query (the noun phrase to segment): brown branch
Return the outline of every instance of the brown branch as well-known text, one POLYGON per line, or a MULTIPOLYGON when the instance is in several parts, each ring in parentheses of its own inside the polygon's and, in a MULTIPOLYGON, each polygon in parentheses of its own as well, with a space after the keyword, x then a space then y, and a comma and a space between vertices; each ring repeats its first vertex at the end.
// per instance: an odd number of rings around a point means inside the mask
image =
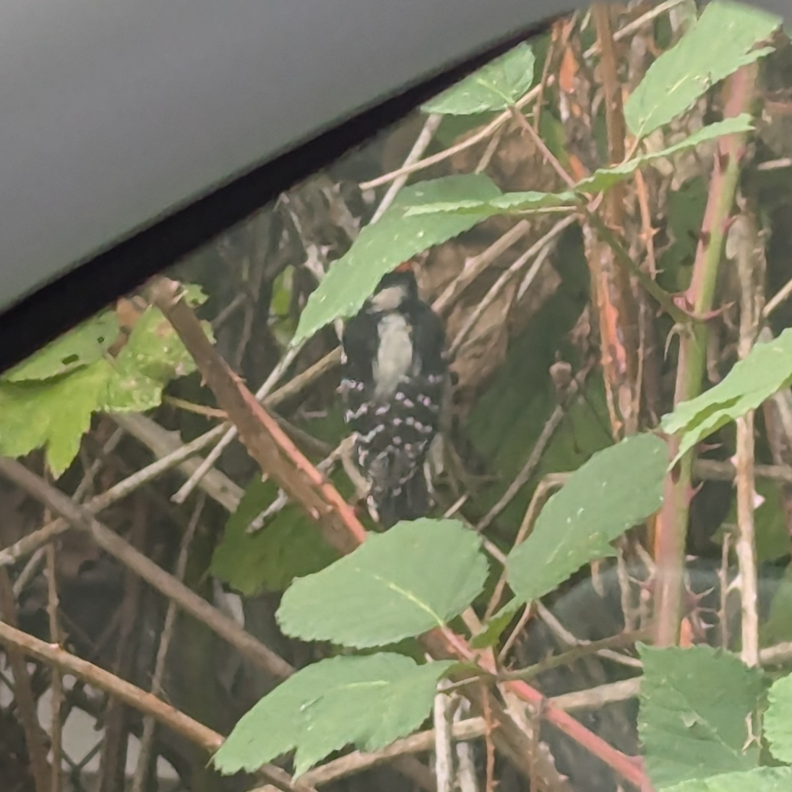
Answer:
MULTIPOLYGON (((14 695, 20 722, 25 735, 25 739, 30 762, 30 769, 35 785, 36 792, 49 792, 51 776, 51 770, 47 760, 47 750, 44 733, 38 721, 36 703, 23 653, 14 646, 8 646, 7 653, 14 681, 14 695)), ((11 581, 6 569, 0 569, 0 616, 10 625, 16 625, 16 608, 11 581)))
POLYGON ((99 521, 85 508, 74 503, 64 494, 14 460, 0 458, 0 474, 19 486, 54 512, 59 514, 73 526, 90 534, 98 545, 135 572, 153 587, 207 626, 245 655, 278 679, 284 679, 292 673, 292 667, 259 641, 189 588, 166 572, 99 521))
POLYGON ((629 633, 623 633, 595 641, 582 641, 572 648, 556 655, 551 656, 533 665, 523 669, 501 673, 500 678, 506 680, 521 680, 528 681, 549 670, 565 665, 571 664, 582 658, 598 653, 604 649, 624 648, 631 646, 638 640, 643 640, 648 637, 645 632, 636 631, 629 633))
MULTIPOLYGON (((314 518, 331 518, 319 523, 343 551, 348 551, 365 540, 365 531, 349 507, 330 484, 322 482, 320 473, 293 447, 277 425, 228 367, 209 342, 191 309, 180 298, 178 285, 171 281, 159 279, 151 290, 153 300, 168 318, 193 356, 206 383, 213 391, 219 405, 227 412, 239 429, 240 437, 262 468, 311 513, 315 508, 314 518)), ((546 706, 543 714, 548 721, 615 769, 626 779, 640 787, 646 780, 639 761, 626 756, 562 711, 546 706)), ((482 657, 447 628, 430 633, 426 641, 438 656, 455 656, 466 661, 480 661, 485 671, 495 674, 494 657, 482 657)), ((538 707, 546 703, 543 695, 520 680, 506 683, 511 691, 528 704, 538 707)), ((506 730, 516 725, 507 717, 502 725, 506 730)), ((518 740, 521 734, 518 727, 510 739, 518 740)))
POLYGON ((39 660, 102 690, 136 709, 153 717, 159 722, 210 752, 216 751, 224 741, 222 736, 176 709, 155 696, 102 668, 72 654, 55 645, 47 643, 16 628, 4 621, 0 621, 0 643, 25 655, 39 660))
MULTIPOLYGON (((46 643, 0 620, 0 643, 6 646, 10 653, 14 651, 39 660, 102 690, 131 707, 154 718, 159 723, 169 728, 210 753, 216 752, 224 741, 224 737, 148 692, 85 660, 69 653, 55 645, 46 643)), ((272 765, 263 765, 259 772, 274 782, 277 786, 290 792, 316 792, 308 783, 293 783, 286 772, 272 765)))
MULTIPOLYGON (((52 714, 50 735, 52 758, 50 792, 60 792, 61 787, 62 739, 62 722, 63 684, 62 675, 59 669, 52 667, 51 696, 51 704, 52 714)), ((61 645, 62 640, 58 614, 59 604, 56 576, 56 554, 54 544, 49 544, 46 549, 48 601, 47 605, 50 636, 50 642, 56 645, 61 645)))
POLYGON ((241 440, 264 473, 273 479, 294 502, 302 506, 309 516, 320 524, 328 542, 341 551, 348 551, 365 539, 366 532, 353 510, 341 497, 337 491, 293 444, 274 419, 258 402, 218 353, 205 334, 195 314, 182 297, 181 287, 175 282, 160 276, 149 289, 152 301, 168 319, 195 360, 204 380, 213 392, 218 403, 227 413, 238 430, 241 440))

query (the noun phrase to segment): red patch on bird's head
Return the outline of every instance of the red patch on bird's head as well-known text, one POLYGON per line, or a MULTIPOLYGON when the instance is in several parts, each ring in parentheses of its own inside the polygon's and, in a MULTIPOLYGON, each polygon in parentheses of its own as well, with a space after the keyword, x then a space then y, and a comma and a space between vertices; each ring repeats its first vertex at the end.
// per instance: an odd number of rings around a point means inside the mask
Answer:
POLYGON ((413 262, 409 260, 402 263, 395 268, 394 272, 411 272, 413 268, 413 262))

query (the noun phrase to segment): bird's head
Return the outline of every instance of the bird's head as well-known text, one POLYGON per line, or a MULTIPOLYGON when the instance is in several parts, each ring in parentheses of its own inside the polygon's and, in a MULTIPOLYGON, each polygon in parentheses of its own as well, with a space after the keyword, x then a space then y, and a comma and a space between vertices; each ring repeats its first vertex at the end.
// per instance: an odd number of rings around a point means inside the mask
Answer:
POLYGON ((398 310, 404 303, 418 298, 418 288, 416 279, 410 262, 405 262, 393 271, 383 276, 374 292, 367 302, 368 311, 377 313, 398 310))

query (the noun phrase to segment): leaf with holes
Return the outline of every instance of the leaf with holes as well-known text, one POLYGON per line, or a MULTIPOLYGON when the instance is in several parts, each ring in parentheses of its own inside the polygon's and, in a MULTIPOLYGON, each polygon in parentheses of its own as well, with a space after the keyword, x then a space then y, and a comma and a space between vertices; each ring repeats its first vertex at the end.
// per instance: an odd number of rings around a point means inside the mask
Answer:
POLYGON ((419 635, 446 624, 464 610, 482 590, 488 573, 488 565, 480 550, 481 538, 456 521, 423 519, 399 523, 384 534, 372 535, 355 551, 318 573, 296 580, 284 596, 276 616, 285 634, 307 640, 322 640, 358 648, 381 646, 419 635))
POLYGON ((728 2, 712 2, 705 9, 700 18, 675 46, 663 54, 651 65, 643 79, 625 103, 625 118, 631 132, 637 137, 644 137, 684 112, 711 87, 740 68, 770 53, 772 48, 757 46, 768 38, 781 23, 779 17, 746 5, 728 2))
POLYGON ((435 98, 423 105, 422 110, 427 113, 454 115, 471 115, 489 111, 500 111, 512 105, 531 88, 534 78, 535 56, 529 44, 522 43, 506 54, 496 59, 435 98))
POLYGON ((764 718, 764 726, 765 736, 769 743, 773 755, 777 760, 788 763, 792 763, 792 675, 788 675, 775 681, 770 688, 768 695, 769 705, 764 718))
POLYGON ((507 560, 508 582, 521 602, 530 602, 550 592, 587 562, 614 554, 611 542, 631 527, 643 521, 662 506, 663 484, 667 466, 667 445, 651 433, 628 437, 618 444, 595 454, 571 476, 565 486, 550 498, 538 517, 533 532, 526 541, 512 550, 507 560))
POLYGON ((317 288, 311 295, 302 314, 292 343, 296 344, 339 317, 344 318, 355 314, 374 290, 382 276, 418 253, 448 240, 468 230, 485 218, 476 214, 420 217, 409 217, 405 214, 410 207, 431 203, 453 201, 460 196, 476 200, 484 200, 499 195, 500 191, 488 177, 476 174, 451 176, 431 181, 426 181, 404 188, 378 222, 364 227, 348 252, 333 264, 317 288))
POLYGON ((216 768, 226 774, 255 770, 264 763, 295 749, 295 775, 299 776, 331 753, 351 744, 363 751, 376 751, 419 728, 430 712, 438 680, 455 664, 451 662, 437 662, 421 665, 402 655, 382 653, 363 657, 339 657, 323 660, 297 672, 256 704, 239 722, 213 758, 216 768))
POLYGON ((3 376, 4 381, 17 383, 44 380, 60 376, 93 363, 102 358, 119 334, 119 326, 115 314, 111 311, 105 311, 76 327, 48 345, 14 368, 3 376))
MULTIPOLYGON (((38 448, 44 447, 48 464, 56 477, 66 470, 78 452, 82 436, 89 428, 92 413, 96 411, 118 412, 141 411, 157 407, 161 403, 163 387, 172 379, 189 373, 195 369, 194 363, 171 326, 157 309, 147 309, 137 322, 128 341, 114 360, 107 352, 107 347, 117 338, 118 326, 114 314, 104 314, 56 342, 18 368, 12 380, 0 380, 0 453, 16 457, 23 456, 38 448)), ((188 285, 185 289, 189 302, 200 302, 204 297, 196 287, 188 285)))
POLYGON ((750 738, 749 724, 763 691, 763 677, 760 671, 748 667, 732 654, 706 646, 658 648, 641 645, 639 649, 644 669, 640 698, 639 729, 646 764, 652 783, 659 789, 693 779, 706 778, 715 774, 750 770, 758 765, 759 745, 750 738))
POLYGON ((675 462, 699 442, 722 426, 757 408, 776 392, 792 385, 792 329, 787 329, 773 341, 757 343, 747 357, 737 362, 722 381, 694 399, 678 404, 674 412, 662 417, 661 428, 668 434, 681 434, 680 445, 675 462))

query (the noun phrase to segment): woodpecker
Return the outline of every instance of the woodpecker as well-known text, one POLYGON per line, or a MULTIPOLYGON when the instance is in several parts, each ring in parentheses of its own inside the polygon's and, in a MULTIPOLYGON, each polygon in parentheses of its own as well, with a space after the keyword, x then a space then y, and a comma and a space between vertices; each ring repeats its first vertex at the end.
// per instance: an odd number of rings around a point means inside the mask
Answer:
POLYGON ((383 527, 388 528, 400 520, 415 519, 425 515, 429 507, 429 494, 423 467, 431 442, 437 434, 447 370, 444 354, 444 330, 439 318, 426 303, 419 299, 416 278, 406 263, 382 278, 375 291, 357 315, 347 322, 343 335, 343 374, 339 390, 345 403, 344 420, 355 433, 355 453, 357 464, 369 484, 368 502, 383 527))

